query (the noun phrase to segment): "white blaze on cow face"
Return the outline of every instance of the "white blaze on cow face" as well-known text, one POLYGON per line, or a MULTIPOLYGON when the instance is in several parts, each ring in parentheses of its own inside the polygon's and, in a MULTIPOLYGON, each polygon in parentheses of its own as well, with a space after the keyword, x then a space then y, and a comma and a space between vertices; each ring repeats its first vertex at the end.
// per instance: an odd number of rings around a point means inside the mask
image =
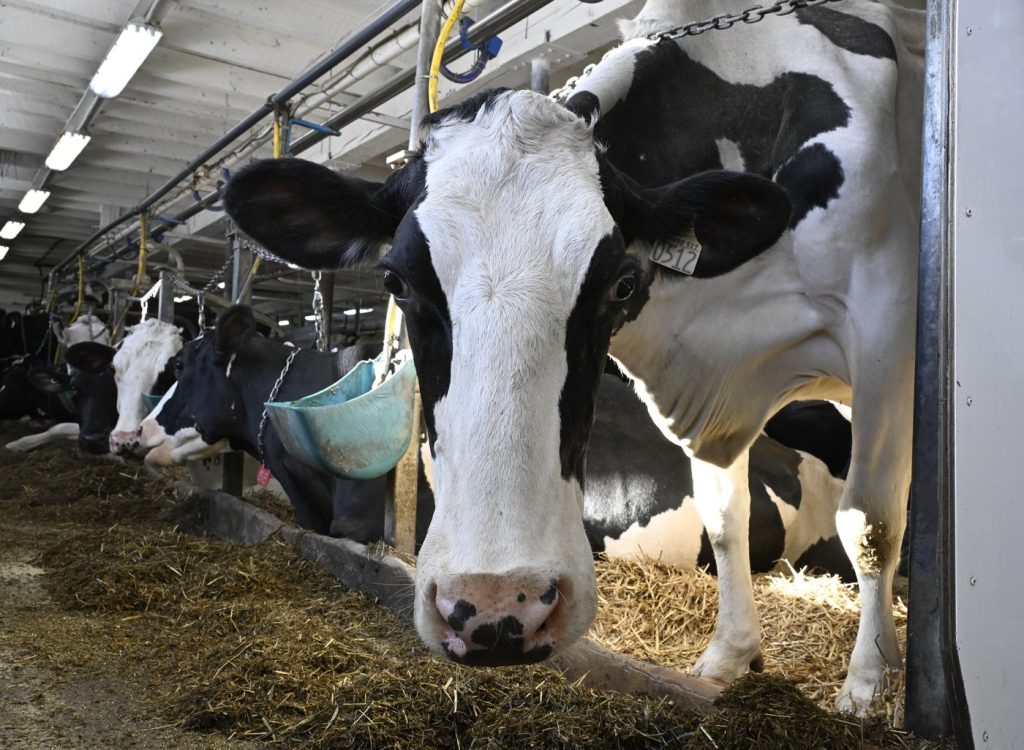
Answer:
POLYGON ((582 521, 583 492, 577 476, 563 476, 560 401, 567 379, 566 328, 595 250, 615 225, 603 202, 591 131, 582 121, 541 96, 520 92, 501 96, 479 111, 473 123, 455 122, 434 128, 427 146, 426 198, 414 211, 447 304, 451 325, 452 352, 447 393, 433 405, 435 514, 418 559, 415 624, 428 646, 470 663, 503 663, 538 659, 582 636, 596 609, 593 562, 582 521), (494 626, 522 630, 522 654, 501 652, 508 644, 489 641, 494 626))
POLYGON ((137 450, 139 441, 139 427, 147 412, 143 396, 149 394, 169 359, 181 349, 183 344, 180 329, 170 324, 154 319, 149 319, 132 328, 124 340, 113 360, 117 390, 118 421, 110 437, 111 452, 116 453, 137 450))

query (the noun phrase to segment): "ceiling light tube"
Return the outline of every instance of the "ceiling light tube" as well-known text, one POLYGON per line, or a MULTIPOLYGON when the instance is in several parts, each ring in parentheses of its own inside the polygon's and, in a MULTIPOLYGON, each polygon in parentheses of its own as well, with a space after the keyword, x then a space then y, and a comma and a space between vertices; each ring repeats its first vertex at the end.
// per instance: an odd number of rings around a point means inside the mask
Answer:
POLYGON ((42 205, 50 196, 50 192, 36 189, 30 189, 23 198, 19 204, 18 208, 22 213, 31 214, 36 213, 42 205))
POLYGON ((92 138, 85 133, 65 132, 61 136, 44 162, 48 168, 55 171, 64 171, 72 164, 92 138))
POLYGON ((10 240, 14 240, 24 227, 25 226, 24 222, 9 220, 0 230, 0 238, 10 240))
POLYGON ((9 251, 9 247, 4 245, 0 245, 0 262, 4 259, 9 251))
POLYGON ((111 98, 119 95, 162 37, 162 31, 157 27, 131 21, 124 27, 90 82, 90 88, 98 97, 111 98))

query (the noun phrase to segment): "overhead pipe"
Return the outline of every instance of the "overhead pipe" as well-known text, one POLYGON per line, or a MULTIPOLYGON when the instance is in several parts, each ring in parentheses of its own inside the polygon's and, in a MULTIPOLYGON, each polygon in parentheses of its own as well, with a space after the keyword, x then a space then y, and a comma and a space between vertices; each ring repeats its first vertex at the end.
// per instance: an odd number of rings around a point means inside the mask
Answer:
MULTIPOLYGON (((338 130, 357 120, 409 88, 416 81, 416 67, 410 67, 396 74, 376 90, 366 95, 323 123, 326 127, 338 130)), ((472 42, 478 44, 512 26, 553 1, 549 0, 512 0, 472 25, 467 32, 467 38, 472 42)), ((58 273, 79 254, 108 232, 136 215, 138 210, 147 208, 172 189, 174 183, 182 181, 207 159, 210 154, 223 149, 230 141, 234 140, 271 109, 264 113, 246 127, 237 126, 209 149, 166 185, 158 197, 151 196, 138 207, 95 233, 55 267, 51 273, 58 273)), ((329 136, 325 132, 310 131, 292 143, 290 153, 299 155, 329 136)), ((216 189, 200 203, 187 207, 177 215, 177 220, 186 220, 199 213, 219 199, 221 191, 216 189)), ((458 38, 448 43, 443 59, 447 64, 469 53, 458 38)), ((120 249, 102 262, 110 262, 126 255, 127 249, 120 249)), ((167 222, 154 228, 153 233, 171 230, 175 224, 167 222)), ((418 0, 405 0, 399 5, 414 7, 418 0)))
POLYGON ((392 6, 315 65, 282 88, 264 104, 221 137, 212 145, 195 158, 182 170, 131 210, 99 229, 56 266, 51 273, 59 273, 96 241, 112 230, 133 218, 149 208, 213 156, 246 132, 254 125, 290 100, 293 96, 358 51, 385 29, 417 6, 420 0, 397 0, 392 6))

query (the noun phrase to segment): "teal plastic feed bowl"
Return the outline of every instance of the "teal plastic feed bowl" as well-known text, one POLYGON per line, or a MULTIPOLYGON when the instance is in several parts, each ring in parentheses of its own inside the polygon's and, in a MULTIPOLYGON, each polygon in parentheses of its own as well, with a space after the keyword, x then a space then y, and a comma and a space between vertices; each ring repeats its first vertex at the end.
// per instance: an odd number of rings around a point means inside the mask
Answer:
POLYGON ((308 465, 343 478, 368 479, 382 476, 397 464, 411 442, 416 374, 412 360, 408 359, 376 389, 372 389, 375 373, 372 359, 361 362, 336 383, 321 391, 291 402, 270 402, 266 404, 269 415, 287 451, 308 465))
POLYGON ((162 399, 164 395, 150 394, 144 394, 142 398, 149 412, 152 412, 162 399))

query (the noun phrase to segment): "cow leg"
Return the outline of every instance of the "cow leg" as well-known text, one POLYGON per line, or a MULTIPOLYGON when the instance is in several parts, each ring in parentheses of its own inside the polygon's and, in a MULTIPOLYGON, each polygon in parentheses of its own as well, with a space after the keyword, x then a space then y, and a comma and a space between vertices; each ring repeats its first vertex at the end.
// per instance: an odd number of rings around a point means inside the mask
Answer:
POLYGON ((78 438, 80 430, 78 423, 58 423, 43 433, 27 436, 6 444, 6 449, 19 452, 28 452, 61 439, 74 440, 78 438))
POLYGON ((748 479, 749 452, 745 450, 732 466, 724 469, 697 459, 692 460, 694 501, 711 542, 717 567, 719 602, 717 622, 711 642, 692 670, 695 675, 730 682, 742 675, 750 665, 759 668, 763 662, 760 652, 760 627, 754 602, 750 566, 748 529, 750 509, 750 497, 748 479))
POLYGON ((905 372, 888 379, 872 378, 873 383, 883 384, 882 388, 866 392, 855 387, 852 468, 836 516, 837 531, 852 562, 859 584, 861 611, 857 640, 852 653, 847 677, 836 703, 838 709, 862 715, 868 710, 873 700, 884 691, 888 668, 901 669, 902 665, 892 608, 892 581, 899 559, 901 542, 906 524, 906 502, 909 488, 913 400, 905 395, 912 392, 912 364, 905 372), (898 392, 887 390, 902 384, 906 387, 898 392), (858 404, 869 405, 858 410, 858 404))

